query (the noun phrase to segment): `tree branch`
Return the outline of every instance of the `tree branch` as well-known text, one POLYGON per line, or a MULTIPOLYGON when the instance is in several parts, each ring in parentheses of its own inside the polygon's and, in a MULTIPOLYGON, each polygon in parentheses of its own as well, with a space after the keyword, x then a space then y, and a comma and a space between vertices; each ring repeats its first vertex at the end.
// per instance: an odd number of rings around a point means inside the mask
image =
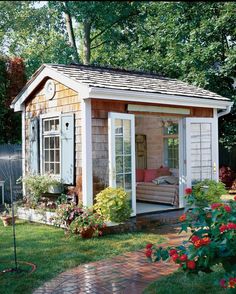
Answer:
POLYGON ((109 42, 107 41, 109 40, 106 40, 102 42, 97 45, 96 45, 92 47, 91 46, 91 50, 99 47, 105 43, 109 42))
POLYGON ((109 29, 115 25, 116 24, 125 19, 127 19, 133 16, 138 15, 138 12, 134 12, 136 13, 130 14, 124 18, 125 17, 120 18, 115 21, 110 25, 106 27, 101 31, 93 37, 91 38, 91 42, 104 33, 109 29))

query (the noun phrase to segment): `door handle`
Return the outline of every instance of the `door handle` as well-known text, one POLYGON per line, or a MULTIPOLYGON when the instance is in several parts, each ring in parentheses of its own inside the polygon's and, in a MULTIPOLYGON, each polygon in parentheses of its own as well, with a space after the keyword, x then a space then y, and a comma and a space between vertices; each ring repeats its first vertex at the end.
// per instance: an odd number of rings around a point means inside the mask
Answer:
POLYGON ((216 163, 214 161, 213 166, 213 173, 216 173, 216 163))

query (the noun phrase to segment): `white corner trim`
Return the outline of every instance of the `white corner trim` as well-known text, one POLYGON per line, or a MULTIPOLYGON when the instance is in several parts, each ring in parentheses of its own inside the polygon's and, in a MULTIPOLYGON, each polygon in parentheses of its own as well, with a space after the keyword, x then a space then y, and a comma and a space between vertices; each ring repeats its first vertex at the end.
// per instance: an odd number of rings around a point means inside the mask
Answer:
POLYGON ((93 204, 93 179, 92 158, 92 125, 91 104, 91 100, 89 99, 85 99, 87 100, 82 99, 81 103, 82 109, 82 183, 83 205, 88 206, 92 206, 93 204))
POLYGON ((176 114, 189 115, 190 113, 190 109, 184 108, 164 107, 152 106, 138 105, 132 104, 128 104, 128 111, 141 112, 146 112, 161 113, 176 114))
POLYGON ((89 98, 101 99, 126 101, 131 102, 143 102, 157 104, 174 105, 187 106, 200 107, 213 108, 226 109, 229 104, 230 106, 232 102, 226 99, 225 100, 215 99, 207 99, 196 97, 185 96, 165 94, 127 90, 122 90, 106 88, 90 87, 89 94, 89 98))
MULTIPOLYGON (((25 106, 23 103, 22 108, 21 118, 22 126, 22 176, 25 177, 26 173, 26 161, 25 156, 26 152, 25 151, 26 143, 25 141, 26 137, 25 130, 26 132, 25 123, 25 116, 26 112, 25 110, 25 106)), ((23 182, 22 186, 23 190, 23 196, 27 195, 26 194, 25 184, 23 182)))

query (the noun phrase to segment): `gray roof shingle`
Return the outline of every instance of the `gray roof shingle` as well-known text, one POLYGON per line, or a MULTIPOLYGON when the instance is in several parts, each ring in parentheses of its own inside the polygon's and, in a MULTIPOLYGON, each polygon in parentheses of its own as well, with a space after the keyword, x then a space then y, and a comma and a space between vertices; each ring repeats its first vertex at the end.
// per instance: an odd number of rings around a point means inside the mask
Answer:
POLYGON ((140 72, 136 72, 113 69, 98 67, 79 65, 70 65, 48 64, 44 65, 78 82, 86 84, 93 87, 116 89, 154 93, 174 95, 186 96, 220 100, 230 100, 213 92, 212 92, 186 83, 176 79, 167 78, 156 74, 148 74, 140 72))

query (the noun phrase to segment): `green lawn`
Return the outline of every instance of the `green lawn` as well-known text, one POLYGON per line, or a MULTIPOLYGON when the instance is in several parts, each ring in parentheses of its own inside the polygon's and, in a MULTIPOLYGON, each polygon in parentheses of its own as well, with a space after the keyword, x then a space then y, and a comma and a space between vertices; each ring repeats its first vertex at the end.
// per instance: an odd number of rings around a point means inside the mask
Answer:
POLYGON ((176 272, 153 283, 149 285, 149 287, 145 290, 143 294, 190 294, 188 293, 195 294, 203 294, 207 293, 222 294, 227 292, 218 285, 218 281, 222 279, 224 275, 223 270, 219 267, 215 268, 215 272, 208 274, 203 273, 199 275, 195 275, 193 274, 187 275, 182 272, 176 272), (214 283, 217 281, 217 284, 214 283))
MULTIPOLYGON (((164 241, 162 237, 158 237, 156 234, 143 232, 128 233, 103 236, 103 237, 84 240, 74 236, 70 238, 65 237, 63 230, 48 226, 18 221, 16 226, 17 244, 17 253, 19 261, 27 261, 36 264, 37 268, 31 275, 10 273, 0 274, 0 293, 3 288, 5 294, 10 294, 14 293, 21 294, 31 293, 33 289, 41 285, 46 281, 51 279, 61 272, 79 265, 80 264, 108 258, 119 254, 144 248, 146 244, 150 242, 155 243, 164 241)), ((7 268, 12 267, 14 263, 9 263, 13 260, 12 237, 12 227, 4 227, 0 223, 0 270, 7 268)))

